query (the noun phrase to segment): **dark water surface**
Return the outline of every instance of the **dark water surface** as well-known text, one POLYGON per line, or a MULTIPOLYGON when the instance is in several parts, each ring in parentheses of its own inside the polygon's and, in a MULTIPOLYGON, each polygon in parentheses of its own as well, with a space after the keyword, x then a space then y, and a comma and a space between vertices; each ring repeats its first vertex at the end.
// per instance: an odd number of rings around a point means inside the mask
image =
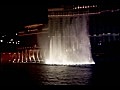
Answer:
POLYGON ((1 85, 4 86, 31 86, 49 85, 119 85, 118 81, 120 80, 119 68, 119 66, 110 64, 109 65, 105 64, 86 65, 76 66, 65 66, 49 65, 31 64, 7 64, 9 65, 5 65, 1 66, 1 85))

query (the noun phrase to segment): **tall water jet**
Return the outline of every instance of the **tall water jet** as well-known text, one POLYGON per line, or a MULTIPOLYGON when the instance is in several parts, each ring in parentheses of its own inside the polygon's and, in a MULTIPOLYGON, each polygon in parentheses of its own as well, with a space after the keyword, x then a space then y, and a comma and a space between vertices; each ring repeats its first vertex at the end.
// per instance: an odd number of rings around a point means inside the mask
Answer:
POLYGON ((49 39, 49 57, 45 61, 46 64, 59 64, 68 65, 85 64, 94 64, 94 62, 92 58, 91 51, 91 47, 89 38, 88 27, 88 15, 80 15, 78 16, 63 16, 49 17, 48 25, 49 39))

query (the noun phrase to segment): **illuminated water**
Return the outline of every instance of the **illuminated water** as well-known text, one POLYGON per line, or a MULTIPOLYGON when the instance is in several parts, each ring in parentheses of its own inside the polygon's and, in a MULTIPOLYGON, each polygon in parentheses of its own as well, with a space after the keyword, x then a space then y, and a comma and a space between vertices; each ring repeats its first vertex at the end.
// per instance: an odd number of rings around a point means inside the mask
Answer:
POLYGON ((119 85, 120 77, 120 73, 119 75, 120 69, 119 71, 120 65, 119 67, 119 62, 115 63, 113 62, 109 63, 111 62, 105 63, 105 62, 101 64, 99 63, 92 65, 68 66, 64 65, 60 66, 58 65, 48 65, 32 64, 28 64, 26 63, 22 64, 17 64, 15 63, 7 65, 1 66, 0 67, 0 80, 1 84, 0 86, 4 86, 4 88, 7 86, 19 86, 19 87, 23 86, 34 87, 42 85, 100 85, 98 86, 105 85, 119 85))
POLYGON ((37 85, 37 86, 44 85, 88 85, 90 84, 90 80, 92 76, 92 66, 89 65, 85 66, 86 65, 80 66, 65 66, 51 65, 47 65, 31 64, 13 64, 2 68, 2 77, 1 79, 2 85, 22 86, 25 85, 29 86, 34 85, 32 86, 37 85))
POLYGON ((88 16, 86 15, 80 15, 82 16, 64 17, 49 17, 48 26, 50 44, 49 45, 49 57, 46 58, 45 63, 48 64, 59 64, 68 65, 85 64, 94 64, 94 62, 91 56, 91 47, 89 38, 88 33, 88 16))

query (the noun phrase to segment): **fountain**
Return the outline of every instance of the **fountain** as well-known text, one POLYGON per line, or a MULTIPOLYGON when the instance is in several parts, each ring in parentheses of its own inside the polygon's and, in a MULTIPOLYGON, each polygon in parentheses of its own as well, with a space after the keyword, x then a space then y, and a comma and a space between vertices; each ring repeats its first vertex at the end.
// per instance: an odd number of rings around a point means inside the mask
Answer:
POLYGON ((46 58, 45 63, 48 64, 66 65, 71 65, 88 64, 94 64, 94 62, 91 55, 91 51, 90 48, 91 48, 88 31, 88 15, 81 15, 79 16, 74 16, 70 17, 66 16, 60 17, 49 17, 48 26, 49 48, 49 57, 46 58))

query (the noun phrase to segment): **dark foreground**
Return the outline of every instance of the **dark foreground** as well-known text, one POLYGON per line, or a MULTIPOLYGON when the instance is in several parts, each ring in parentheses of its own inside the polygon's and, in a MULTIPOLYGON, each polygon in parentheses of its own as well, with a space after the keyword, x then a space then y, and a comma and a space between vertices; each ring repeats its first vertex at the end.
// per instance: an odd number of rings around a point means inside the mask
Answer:
POLYGON ((119 71, 120 66, 118 62, 117 63, 113 62, 108 62, 110 63, 97 63, 94 65, 90 65, 72 66, 57 66, 34 64, 11 64, 1 65, 1 75, 0 79, 2 87, 3 86, 32 86, 49 85, 119 85, 120 77, 120 73, 119 75, 120 69, 119 71))

